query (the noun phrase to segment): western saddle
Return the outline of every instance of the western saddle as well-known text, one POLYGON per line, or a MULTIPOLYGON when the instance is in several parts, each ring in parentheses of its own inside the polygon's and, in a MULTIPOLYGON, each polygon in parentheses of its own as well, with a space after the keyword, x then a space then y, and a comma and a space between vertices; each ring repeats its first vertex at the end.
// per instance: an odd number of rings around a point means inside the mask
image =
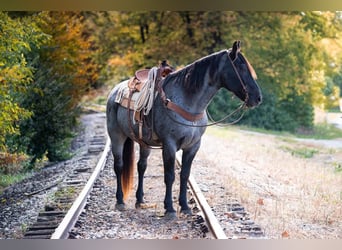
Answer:
MULTIPOLYGON (((141 69, 136 71, 134 77, 131 78, 128 83, 129 93, 128 98, 123 98, 120 104, 128 109, 128 116, 132 138, 141 145, 145 147, 149 147, 143 140, 142 129, 144 121, 147 123, 143 114, 140 110, 139 112, 135 111, 134 115, 134 119, 139 125, 139 134, 137 137, 134 133, 133 128, 133 123, 131 114, 131 110, 134 110, 134 101, 132 98, 134 93, 140 92, 145 83, 147 82, 150 69, 141 69)), ((154 92, 159 92, 162 79, 175 70, 174 68, 167 63, 164 59, 158 67, 157 72, 157 76, 155 82, 154 92)), ((153 125, 152 129, 151 138, 153 133, 153 125)))
MULTIPOLYGON (((140 91, 144 83, 146 83, 150 69, 141 69, 136 71, 134 77, 130 80, 128 84, 129 88, 136 91, 140 91)), ((158 73, 156 85, 157 86, 162 78, 166 77, 167 75, 173 71, 174 71, 174 68, 168 64, 167 64, 166 60, 163 60, 161 64, 159 65, 158 70, 159 71, 158 73)))

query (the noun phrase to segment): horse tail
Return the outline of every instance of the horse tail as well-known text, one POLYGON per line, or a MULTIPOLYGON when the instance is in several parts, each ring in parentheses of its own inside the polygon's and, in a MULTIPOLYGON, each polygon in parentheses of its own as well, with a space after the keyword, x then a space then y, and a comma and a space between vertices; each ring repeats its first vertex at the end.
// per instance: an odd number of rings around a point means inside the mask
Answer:
POLYGON ((126 200, 129 196, 132 190, 133 186, 133 178, 134 174, 135 158, 134 145, 134 141, 129 138, 127 138, 124 144, 123 153, 123 161, 122 182, 122 187, 124 200, 126 200))

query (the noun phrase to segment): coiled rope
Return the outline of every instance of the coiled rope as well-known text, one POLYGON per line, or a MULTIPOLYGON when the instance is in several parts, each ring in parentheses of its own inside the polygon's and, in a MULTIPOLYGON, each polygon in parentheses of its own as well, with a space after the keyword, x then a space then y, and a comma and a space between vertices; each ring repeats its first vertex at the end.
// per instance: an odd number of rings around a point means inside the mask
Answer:
POLYGON ((148 74, 148 78, 145 84, 141 88, 139 97, 136 100, 134 106, 134 112, 138 112, 142 111, 144 115, 148 115, 150 111, 152 108, 154 100, 157 94, 155 91, 155 84, 157 79, 158 67, 152 67, 148 74))

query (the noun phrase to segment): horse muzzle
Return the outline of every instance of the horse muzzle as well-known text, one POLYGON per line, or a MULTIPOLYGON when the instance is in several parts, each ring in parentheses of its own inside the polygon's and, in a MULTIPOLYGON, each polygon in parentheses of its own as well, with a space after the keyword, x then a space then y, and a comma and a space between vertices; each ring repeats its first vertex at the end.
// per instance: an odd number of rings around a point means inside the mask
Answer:
POLYGON ((253 96, 248 99, 246 103, 246 106, 249 108, 255 108, 261 104, 262 102, 262 96, 260 92, 260 95, 256 96, 253 96))

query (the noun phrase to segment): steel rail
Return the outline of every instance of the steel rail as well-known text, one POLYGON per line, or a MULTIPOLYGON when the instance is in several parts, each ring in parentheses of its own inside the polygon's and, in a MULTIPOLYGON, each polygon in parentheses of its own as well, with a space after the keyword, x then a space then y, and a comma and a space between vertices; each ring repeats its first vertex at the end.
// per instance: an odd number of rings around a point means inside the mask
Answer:
MULTIPOLYGON (((190 174, 188 181, 189 184, 193 194, 194 194, 196 202, 198 203, 201 208, 204 215, 206 221, 211 230, 211 231, 216 239, 228 239, 212 210, 206 200, 203 194, 193 176, 190 174)), ((179 150, 176 155, 176 161, 179 166, 181 166, 181 153, 179 150)))
MULTIPOLYGON (((110 141, 108 137, 106 144, 102 154, 95 168, 93 173, 85 186, 65 216, 60 224, 52 235, 50 239, 68 239, 70 231, 74 226, 77 221, 79 216, 84 208, 88 197, 91 191, 93 186, 101 171, 104 167, 106 162, 107 156, 110 149, 110 141)), ((201 208, 206 221, 213 235, 217 239, 228 239, 210 207, 196 182, 191 173, 188 182, 193 193, 196 201, 201 208)), ((181 167, 181 152, 179 151, 176 155, 176 161, 181 167)))
POLYGON ((111 143, 109 138, 107 136, 107 141, 105 147, 101 156, 93 172, 88 181, 79 195, 65 216, 62 221, 56 229, 54 233, 52 234, 51 239, 67 239, 69 235, 70 230, 73 228, 86 204, 87 198, 89 195, 95 182, 105 165, 108 153, 110 149, 110 145, 111 143))

